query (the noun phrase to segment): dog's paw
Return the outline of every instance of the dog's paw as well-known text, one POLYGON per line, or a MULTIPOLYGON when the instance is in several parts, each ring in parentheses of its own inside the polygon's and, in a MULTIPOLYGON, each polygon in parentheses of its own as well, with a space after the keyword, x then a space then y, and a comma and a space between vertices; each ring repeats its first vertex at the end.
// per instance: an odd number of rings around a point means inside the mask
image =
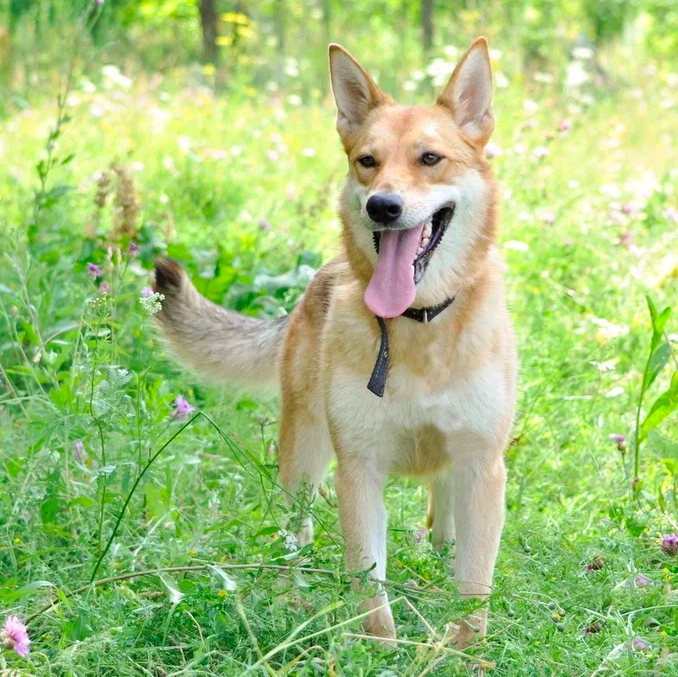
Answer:
POLYGON ((462 651, 480 641, 486 634, 487 617, 485 612, 477 612, 448 625, 448 634, 451 638, 450 645, 456 649, 462 651))
POLYGON ((384 604, 385 598, 379 597, 367 602, 365 606, 374 610, 363 620, 363 629, 369 634, 381 639, 384 644, 396 648, 397 644, 394 640, 396 636, 395 625, 390 606, 384 604))

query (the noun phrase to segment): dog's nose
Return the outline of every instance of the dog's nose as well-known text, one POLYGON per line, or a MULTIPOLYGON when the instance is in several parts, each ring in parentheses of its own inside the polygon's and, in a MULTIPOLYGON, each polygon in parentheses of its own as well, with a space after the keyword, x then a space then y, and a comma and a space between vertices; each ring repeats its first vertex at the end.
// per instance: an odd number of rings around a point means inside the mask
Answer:
POLYGON ((402 201, 399 195, 392 193, 382 193, 371 196, 366 203, 366 209, 369 216, 374 222, 384 224, 391 223, 397 220, 402 213, 402 201))

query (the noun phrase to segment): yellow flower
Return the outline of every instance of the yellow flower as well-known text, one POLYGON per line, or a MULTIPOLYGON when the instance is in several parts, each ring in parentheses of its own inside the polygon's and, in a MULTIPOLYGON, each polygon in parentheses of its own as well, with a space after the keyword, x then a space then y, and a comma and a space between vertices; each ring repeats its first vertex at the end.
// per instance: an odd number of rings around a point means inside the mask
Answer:
POLYGON ((219 591, 218 595, 220 598, 224 598, 226 596, 227 592, 225 589, 223 589, 219 591))
POLYGON ((189 555, 192 559, 193 558, 196 556, 196 551, 192 549, 192 550, 189 551, 189 555))
POLYGON ((20 537, 16 536, 14 540, 14 543, 18 544, 22 542, 20 537))

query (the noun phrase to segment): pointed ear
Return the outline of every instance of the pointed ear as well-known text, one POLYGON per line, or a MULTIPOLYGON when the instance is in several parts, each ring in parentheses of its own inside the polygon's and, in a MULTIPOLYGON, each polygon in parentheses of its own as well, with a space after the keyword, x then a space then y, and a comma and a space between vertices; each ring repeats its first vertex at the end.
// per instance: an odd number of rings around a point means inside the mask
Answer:
POLYGON ((473 143, 484 146, 490 138, 495 125, 494 115, 491 108, 492 92, 492 73, 488 45, 485 37, 478 37, 457 65, 444 91, 436 102, 446 107, 451 111, 458 126, 473 143))
POLYGON ((368 74, 356 60, 342 46, 332 43, 329 47, 329 57, 331 84, 337 108, 337 120, 336 124, 339 134, 343 137, 349 134, 362 123, 370 110, 384 102, 387 98, 368 74))

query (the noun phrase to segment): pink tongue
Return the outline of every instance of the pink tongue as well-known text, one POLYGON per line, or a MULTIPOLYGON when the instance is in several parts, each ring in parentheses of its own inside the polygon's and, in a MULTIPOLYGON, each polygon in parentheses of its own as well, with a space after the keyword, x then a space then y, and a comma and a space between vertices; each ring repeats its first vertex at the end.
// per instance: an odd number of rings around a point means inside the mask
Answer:
POLYGON ((411 229, 398 231, 392 230, 382 231, 380 237, 378 259, 372 276, 364 295, 364 301, 368 309, 377 316, 384 318, 393 318, 399 316, 413 303, 416 293, 412 266, 421 237, 424 224, 411 229))

